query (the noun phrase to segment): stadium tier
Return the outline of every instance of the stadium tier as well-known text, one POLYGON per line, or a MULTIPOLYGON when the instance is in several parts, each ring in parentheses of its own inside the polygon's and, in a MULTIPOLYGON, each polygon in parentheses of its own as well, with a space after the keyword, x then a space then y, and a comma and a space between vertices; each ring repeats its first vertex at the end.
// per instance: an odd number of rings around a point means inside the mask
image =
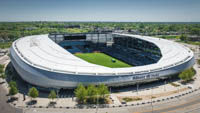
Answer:
POLYGON ((36 35, 24 37, 17 40, 13 43, 10 49, 11 55, 11 61, 14 67, 23 80, 27 81, 29 83, 40 87, 49 88, 61 89, 62 88, 75 88, 80 83, 85 85, 92 84, 98 84, 103 83, 109 86, 120 86, 152 81, 162 79, 179 73, 184 70, 193 66, 195 62, 194 56, 192 51, 188 48, 175 42, 163 39, 146 36, 141 36, 137 35, 113 33, 101 34, 97 34, 72 34, 40 35, 36 35), (104 66, 91 63, 88 62, 75 56, 74 53, 83 53, 94 52, 99 51, 125 62, 134 66, 130 67, 112 68, 104 66))

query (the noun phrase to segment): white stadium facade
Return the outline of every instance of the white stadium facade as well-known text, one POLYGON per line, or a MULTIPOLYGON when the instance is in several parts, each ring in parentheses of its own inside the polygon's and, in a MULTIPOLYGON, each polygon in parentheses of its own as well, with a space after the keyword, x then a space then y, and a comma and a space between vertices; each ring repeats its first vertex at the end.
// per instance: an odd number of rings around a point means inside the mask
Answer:
POLYGON ((11 56, 11 60, 12 64, 22 79, 31 84, 40 87, 49 89, 47 88, 62 89, 60 88, 69 89, 76 88, 79 83, 86 85, 91 84, 97 84, 103 83, 109 86, 121 86, 133 84, 153 81, 166 78, 177 74, 181 72, 186 69, 190 68, 194 65, 195 61, 193 52, 188 48, 182 45, 175 42, 163 39, 146 36, 134 35, 130 34, 112 33, 90 33, 86 34, 66 34, 36 35, 24 37, 17 40, 13 43, 10 49, 11 56), (134 66, 133 67, 117 68, 111 68, 98 65, 90 63, 73 55, 73 53, 80 52, 80 48, 89 51, 88 47, 89 48, 98 49, 109 55, 124 61, 134 66))

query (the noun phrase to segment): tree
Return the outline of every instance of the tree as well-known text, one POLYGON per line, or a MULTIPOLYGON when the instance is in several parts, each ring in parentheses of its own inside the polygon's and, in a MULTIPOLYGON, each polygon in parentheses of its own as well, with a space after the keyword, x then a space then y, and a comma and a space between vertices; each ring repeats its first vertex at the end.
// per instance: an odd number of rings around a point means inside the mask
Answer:
POLYGON ((9 86, 12 87, 12 86, 17 87, 17 86, 16 82, 12 80, 12 81, 9 82, 9 86))
POLYGON ((180 38, 181 41, 187 42, 189 40, 187 36, 185 35, 181 35, 180 38))
POLYGON ((200 29, 198 28, 191 28, 190 30, 190 34, 195 35, 200 35, 200 29))
POLYGON ((31 101, 33 97, 34 98, 38 97, 39 93, 39 92, 35 87, 31 87, 33 88, 30 88, 28 94, 31 98, 31 101))
POLYGON ((13 86, 11 86, 9 90, 9 95, 13 96, 14 95, 18 93, 18 91, 17 87, 13 86))
POLYGON ((56 96, 57 96, 55 91, 53 90, 52 89, 48 97, 48 98, 52 99, 52 100, 56 98, 56 96))
POLYGON ((9 94, 11 97, 17 94, 18 92, 17 85, 15 81, 10 81, 9 84, 9 94))
POLYGON ((192 68, 185 70, 179 74, 179 78, 185 81, 188 81, 192 79, 192 78, 195 74, 195 70, 192 68))
POLYGON ((84 104, 86 101, 87 91, 85 87, 81 84, 79 84, 77 88, 75 90, 75 96, 76 96, 79 103, 84 104))
POLYGON ((106 84, 100 84, 98 87, 98 91, 100 96, 104 99, 105 99, 106 95, 109 94, 108 87, 104 85, 106 84))
POLYGON ((101 98, 99 99, 103 101, 99 101, 105 103, 106 97, 108 97, 109 91, 108 92, 108 88, 109 87, 105 86, 105 84, 100 84, 97 89, 98 89, 98 93, 99 95, 97 96, 101 98))
POLYGON ((96 98, 98 94, 98 91, 96 87, 92 84, 90 84, 87 89, 87 93, 88 99, 91 103, 95 103, 96 102, 96 98))

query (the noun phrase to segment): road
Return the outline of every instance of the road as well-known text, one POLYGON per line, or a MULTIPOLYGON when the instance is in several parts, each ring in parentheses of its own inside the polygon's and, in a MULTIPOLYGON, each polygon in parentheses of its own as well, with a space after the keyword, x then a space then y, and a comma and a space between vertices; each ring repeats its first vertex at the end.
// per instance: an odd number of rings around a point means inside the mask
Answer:
MULTIPOLYGON (((154 106, 157 107, 153 109, 153 113, 164 113, 162 112, 171 113, 177 113, 175 112, 179 113, 190 112, 198 111, 198 113, 200 112, 200 94, 196 94, 198 95, 193 95, 191 98, 191 96, 187 98, 185 98, 182 100, 177 100, 177 102, 171 102, 167 104, 165 104, 154 106), (171 105, 168 105, 169 104, 171 105)), ((138 111, 141 113, 152 113, 152 109, 145 111, 138 111)))

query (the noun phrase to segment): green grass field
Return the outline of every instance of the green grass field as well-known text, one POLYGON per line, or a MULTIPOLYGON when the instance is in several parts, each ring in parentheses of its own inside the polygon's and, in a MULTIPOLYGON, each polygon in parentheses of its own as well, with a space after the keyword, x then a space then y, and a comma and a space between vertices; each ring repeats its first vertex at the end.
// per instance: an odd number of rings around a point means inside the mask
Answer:
POLYGON ((128 67, 132 67, 132 65, 130 65, 117 59, 107 55, 103 53, 78 53, 74 54, 74 55, 88 62, 95 64, 104 66, 114 68, 128 67), (113 59, 117 62, 112 62, 112 60, 113 59))
POLYGON ((2 49, 6 48, 10 48, 12 44, 12 42, 2 42, 4 43, 0 43, 0 48, 2 49))

